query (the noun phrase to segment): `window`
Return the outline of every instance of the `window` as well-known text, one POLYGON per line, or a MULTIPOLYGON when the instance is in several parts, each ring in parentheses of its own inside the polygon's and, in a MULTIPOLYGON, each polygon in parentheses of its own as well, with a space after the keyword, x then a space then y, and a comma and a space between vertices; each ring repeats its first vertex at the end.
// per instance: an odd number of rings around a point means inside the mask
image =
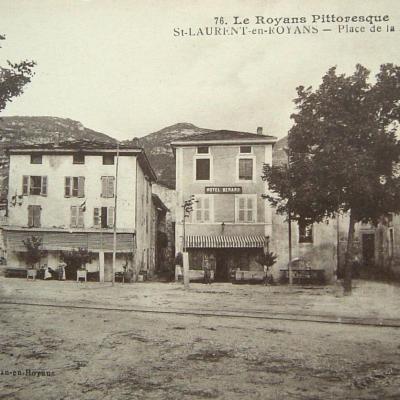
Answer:
POLYGON ((39 195, 46 196, 47 194, 47 176, 23 176, 22 189, 22 194, 25 195, 39 195))
POLYGON ((110 154, 107 154, 103 155, 103 165, 114 165, 114 155, 110 154))
POLYGON ((208 154, 209 152, 209 147, 207 146, 201 146, 197 147, 197 153, 200 154, 208 154))
POLYGON ((305 221, 299 221, 299 243, 313 243, 313 225, 305 221))
POLYGON ((64 194, 65 197, 84 197, 84 193, 85 177, 65 177, 65 181, 64 194))
POLYGON ((240 146, 240 153, 245 154, 253 153, 252 152, 252 147, 250 146, 240 146))
POLYGON ((73 164, 85 164, 85 155, 82 153, 77 153, 73 154, 73 164))
POLYGON ((256 222, 257 218, 257 199, 256 195, 238 195, 235 197, 236 201, 236 214, 236 222, 251 223, 256 222))
POLYGON ((196 180, 210 180, 210 159, 208 158, 200 158, 196 159, 196 180))
POLYGON ((239 180, 253 180, 253 159, 241 158, 240 158, 238 162, 239 162, 239 180))
POLYGON ((41 206, 37 205, 28 205, 28 227, 40 227, 41 225, 41 206))
POLYGON ((195 222, 204 223, 208 222, 212 222, 212 207, 211 209, 212 203, 212 198, 213 197, 209 196, 204 195, 206 196, 196 196, 196 201, 194 204, 194 214, 193 212, 195 222))
POLYGON ((114 177, 112 176, 104 176, 102 177, 101 178, 101 185, 102 183, 101 192, 101 197, 106 198, 110 198, 114 197, 114 177))
POLYGON ((71 221, 70 226, 73 228, 83 228, 84 226, 84 208, 80 206, 71 206, 71 221))
POLYGON ((33 164, 42 164, 42 155, 40 154, 31 154, 31 156, 30 163, 33 164))
POLYGON ((93 224, 95 227, 108 228, 112 228, 114 225, 114 207, 97 207, 95 208, 94 209, 93 220, 93 224))

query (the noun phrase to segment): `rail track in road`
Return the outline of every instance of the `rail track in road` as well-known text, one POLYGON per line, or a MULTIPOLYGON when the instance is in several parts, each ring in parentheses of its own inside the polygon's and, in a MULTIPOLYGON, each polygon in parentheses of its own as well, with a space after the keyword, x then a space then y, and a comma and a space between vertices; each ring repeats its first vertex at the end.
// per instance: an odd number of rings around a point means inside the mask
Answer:
POLYGON ((374 318, 366 318, 342 316, 341 317, 313 314, 308 314, 274 313, 272 312, 268 313, 260 310, 243 312, 243 310, 203 310, 191 311, 176 309, 167 310, 151 308, 125 308, 117 307, 89 306, 66 304, 37 303, 5 301, 0 301, 0 305, 41 307, 54 308, 75 309, 101 311, 124 312, 151 314, 166 314, 186 316, 211 317, 236 318, 242 318, 264 320, 274 320, 298 322, 307 322, 323 324, 336 324, 345 325, 364 326, 380 328, 400 328, 400 319, 374 318))

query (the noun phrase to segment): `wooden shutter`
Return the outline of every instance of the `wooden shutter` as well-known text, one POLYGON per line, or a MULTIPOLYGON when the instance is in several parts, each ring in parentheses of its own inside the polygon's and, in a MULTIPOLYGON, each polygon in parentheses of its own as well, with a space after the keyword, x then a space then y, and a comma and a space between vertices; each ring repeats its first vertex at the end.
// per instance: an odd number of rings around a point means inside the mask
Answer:
POLYGON ((97 207, 94 208, 93 221, 93 225, 96 227, 100 226, 100 209, 97 207))
POLYGON ((28 205, 28 227, 32 227, 34 226, 33 213, 33 207, 32 205, 28 205))
POLYGON ((107 197, 107 180, 106 178, 108 177, 101 177, 101 197, 107 197))
POLYGON ((209 221, 210 219, 210 200, 207 196, 205 199, 204 197, 203 206, 204 210, 203 211, 203 220, 205 221, 209 221))
POLYGON ((83 228, 84 226, 84 211, 82 207, 77 207, 78 211, 78 216, 77 225, 79 228, 83 228))
POLYGON ((247 200, 247 222, 253 222, 254 212, 253 198, 250 198, 250 196, 247 200))
POLYGON ((77 227, 78 216, 77 215, 77 207, 75 206, 71 206, 71 224, 70 222, 71 227, 77 227))
POLYGON ((47 196, 48 181, 47 176, 42 176, 41 179, 41 195, 43 196, 47 196))
POLYGON ((114 177, 108 177, 108 197, 114 197, 114 177))
POLYGON ((22 190, 22 194, 24 195, 28 195, 29 189, 29 176, 23 176, 22 190))
POLYGON ((199 222, 202 220, 202 213, 203 201, 203 197, 202 199, 201 197, 197 199, 196 214, 196 221, 199 222))
POLYGON ((71 177, 65 177, 65 191, 64 196, 66 197, 70 197, 71 195, 71 177))
POLYGON ((107 223, 108 227, 113 227, 114 225, 114 206, 113 208, 112 206, 108 208, 107 219, 107 223))
POLYGON ((78 177, 78 197, 83 198, 85 195, 84 191, 85 177, 78 177))

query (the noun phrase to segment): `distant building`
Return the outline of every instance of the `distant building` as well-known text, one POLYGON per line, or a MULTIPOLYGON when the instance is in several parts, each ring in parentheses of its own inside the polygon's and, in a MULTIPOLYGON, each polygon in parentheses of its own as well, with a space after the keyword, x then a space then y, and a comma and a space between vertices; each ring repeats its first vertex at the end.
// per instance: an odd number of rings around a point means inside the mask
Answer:
POLYGON ((257 265, 262 268, 262 258, 272 234, 272 210, 267 201, 262 198, 262 194, 266 192, 267 186, 261 177, 264 163, 272 164, 272 148, 277 138, 263 134, 260 127, 257 134, 224 130, 210 132, 185 138, 171 143, 176 157, 176 188, 177 194, 176 217, 176 250, 181 251, 185 248, 189 253, 190 268, 200 269, 206 259, 215 271, 216 280, 223 281, 229 280, 230 272, 235 268, 247 269, 252 265, 257 265), (195 201, 189 217, 184 219, 182 204, 193 196, 195 201))
MULTIPOLYGON (((174 271, 175 247, 175 225, 176 195, 176 191, 160 183, 155 183, 152 187, 153 193, 162 203, 166 209, 162 222, 157 224, 157 231, 165 233, 165 236, 161 243, 166 243, 166 247, 163 247, 161 251, 156 258, 156 272, 162 275, 166 275, 174 271)), ((164 237, 164 234, 160 235, 164 237)))
POLYGON ((150 243, 151 243, 152 184, 157 179, 143 150, 137 147, 121 147, 119 151, 118 166, 118 183, 116 179, 117 148, 107 145, 78 148, 70 146, 44 145, 32 147, 9 148, 10 165, 8 199, 8 223, 3 227, 7 257, 8 268, 25 266, 21 252, 27 251, 22 242, 30 236, 41 237, 46 256, 40 263, 57 268, 61 251, 84 248, 95 253, 95 260, 87 266, 89 272, 98 272, 100 281, 112 281, 113 230, 116 222, 117 240, 117 254, 116 263, 117 271, 122 271, 124 266, 134 280, 140 270, 149 270, 152 266, 150 243), (114 221, 114 207, 117 194, 117 217, 114 221))

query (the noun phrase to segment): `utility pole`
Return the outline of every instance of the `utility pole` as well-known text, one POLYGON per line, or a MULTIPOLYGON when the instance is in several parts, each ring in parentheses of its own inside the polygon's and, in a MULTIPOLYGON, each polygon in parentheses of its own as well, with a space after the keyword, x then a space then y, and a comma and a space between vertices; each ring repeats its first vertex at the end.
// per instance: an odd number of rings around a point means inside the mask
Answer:
POLYGON ((291 222, 292 224, 291 213, 291 207, 292 191, 290 183, 290 150, 287 146, 284 149, 287 155, 287 174, 289 189, 289 197, 287 205, 288 213, 288 257, 289 255, 288 271, 289 285, 293 285, 292 263, 292 229, 291 222))
POLYGON ((116 161, 115 174, 115 182, 114 205, 114 218, 113 235, 113 253, 112 276, 112 285, 114 286, 115 282, 116 260, 117 238, 117 209, 118 187, 118 180, 119 158, 119 142, 118 140, 117 145, 116 161))
POLYGON ((184 287, 189 290, 189 262, 188 255, 186 252, 186 218, 188 218, 193 210, 193 205, 196 201, 194 195, 191 195, 189 199, 184 201, 184 204, 182 205, 183 211, 183 244, 182 249, 183 247, 183 252, 182 256, 183 260, 184 287))

